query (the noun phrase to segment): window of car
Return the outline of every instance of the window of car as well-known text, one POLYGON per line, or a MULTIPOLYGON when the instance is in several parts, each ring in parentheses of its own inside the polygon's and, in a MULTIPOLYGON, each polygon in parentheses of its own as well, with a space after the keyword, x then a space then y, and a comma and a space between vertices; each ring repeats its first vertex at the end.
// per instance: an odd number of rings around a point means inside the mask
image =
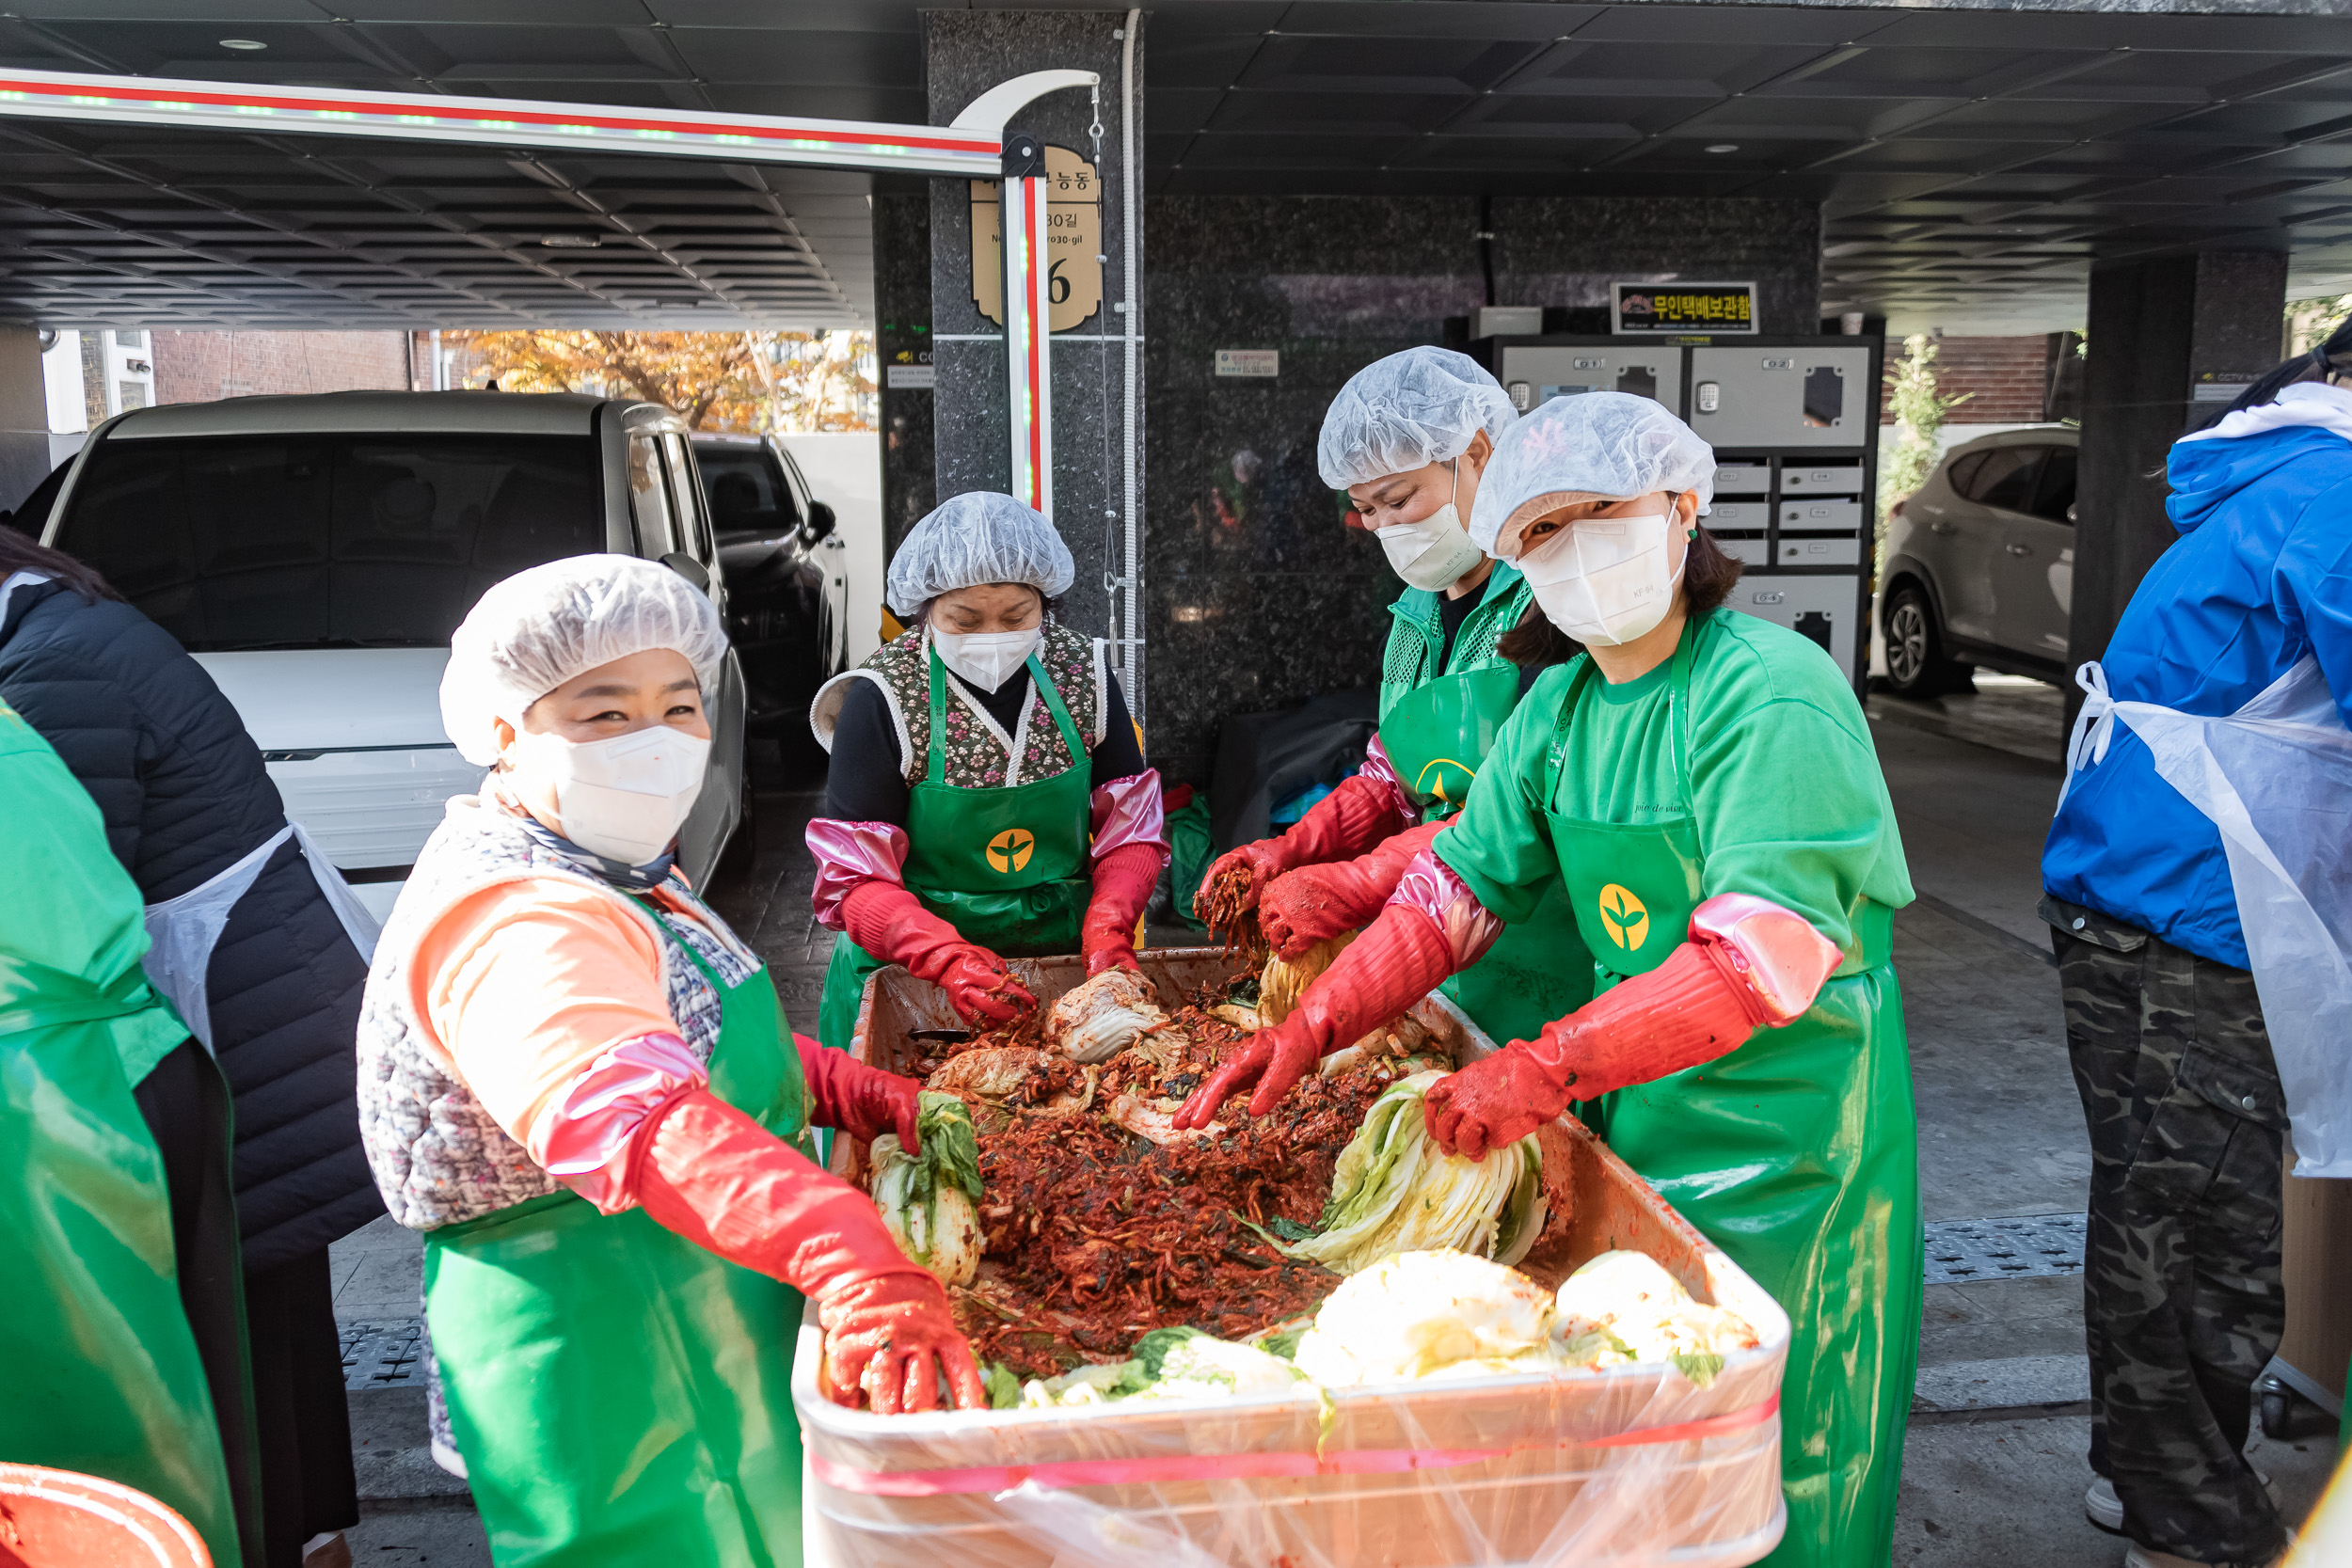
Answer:
POLYGON ((801 526, 801 515, 790 487, 774 457, 764 444, 711 444, 697 445, 696 455, 705 480, 713 521, 722 543, 780 536, 801 526))
POLYGON ((662 460, 655 436, 632 435, 628 441, 628 475, 631 507, 641 554, 653 559, 678 549, 679 546, 673 524, 666 486, 662 474, 662 460))
POLYGON ((605 548, 599 450, 593 436, 343 435, 105 440, 88 456, 54 543, 95 567, 131 602, 193 651, 443 645, 484 589, 532 564, 605 548))
POLYGON ((679 534, 687 541, 687 552, 707 562, 716 559, 702 504, 695 471, 683 437, 673 433, 660 438, 671 491, 674 515, 680 523, 679 534))
POLYGON ((2027 511, 2046 449, 2039 446, 1999 446, 1983 452, 1963 486, 1956 482, 1955 488, 1967 499, 1984 505, 2017 511, 2027 511))
POLYGON ((1980 451, 1962 454, 1950 460, 1946 472, 1947 482, 1955 493, 1965 498, 1976 472, 1990 455, 1988 451, 1980 451))
POLYGON ((2075 499, 2077 450, 2072 446, 2049 448, 2028 510, 2035 515, 2053 522, 2071 525, 2074 520, 2071 514, 2075 499))

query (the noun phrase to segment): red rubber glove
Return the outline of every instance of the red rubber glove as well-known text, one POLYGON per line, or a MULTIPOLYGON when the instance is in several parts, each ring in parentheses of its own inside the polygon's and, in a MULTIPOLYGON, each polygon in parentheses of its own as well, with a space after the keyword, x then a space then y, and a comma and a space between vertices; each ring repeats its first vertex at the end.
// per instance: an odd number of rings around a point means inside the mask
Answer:
POLYGON ((634 1189, 643 1211, 666 1228, 736 1264, 784 1281, 816 1300, 828 1336, 829 1396, 853 1406, 860 1389, 884 1413, 934 1408, 943 1368, 956 1406, 987 1409, 988 1401, 967 1344, 957 1330, 942 1286, 900 1251, 867 1197, 826 1173, 749 1117, 704 1089, 680 1094, 650 1117, 634 1140, 634 1189))
POLYGON ((1242 908, 1256 908, 1269 881, 1295 867, 1345 859, 1361 853, 1409 825, 1399 812, 1394 785, 1356 775, 1343 780, 1304 815, 1286 833, 1242 846, 1211 863, 1196 902, 1221 871, 1240 865, 1251 873, 1242 908))
POLYGON ((1112 966, 1137 968, 1134 948, 1136 927, 1168 856, 1158 843, 1131 841, 1093 862, 1091 896, 1082 927, 1081 949, 1086 958, 1086 973, 1089 978, 1112 966))
POLYGON ((1254 1035, 1243 1052, 1223 1063, 1171 1118, 1178 1130, 1205 1127, 1230 1096, 1254 1085, 1249 1114, 1263 1117, 1325 1055, 1353 1044, 1372 1030, 1395 1019, 1454 972, 1452 950, 1437 925, 1417 909, 1392 904, 1311 983, 1298 1006, 1280 1024, 1254 1035))
POLYGON ((1428 846, 1444 824, 1430 823, 1397 833, 1354 860, 1302 866, 1281 875, 1265 892, 1259 906, 1263 932, 1275 952, 1285 958, 1298 958, 1317 943, 1363 927, 1376 916, 1415 856, 1428 846))
POLYGON ((918 1082, 859 1063, 846 1052, 826 1049, 808 1037, 793 1035, 809 1096, 811 1123, 842 1131, 860 1142, 870 1144, 879 1134, 894 1132, 908 1154, 918 1153, 918 1082))
POLYGON ((1782 1027, 1804 1012, 1843 955, 1800 915, 1751 895, 1726 895, 1708 899, 1693 913, 1689 939, 1656 968, 1603 993, 1567 1017, 1546 1025, 1535 1041, 1520 1041, 1433 1085, 1424 1101, 1425 1127, 1443 1150, 1477 1160, 1561 1116, 1571 1099, 1590 1099, 1714 1060, 1744 1043, 1760 1027, 1782 1027))
POLYGON ((1037 1001, 1007 970, 1002 959, 986 948, 963 941, 950 924, 924 909, 914 895, 901 884, 870 878, 851 889, 840 903, 844 927, 853 942, 879 958, 901 964, 912 973, 946 990, 957 1015, 968 1023, 1003 1023, 1035 1008, 1037 1001))

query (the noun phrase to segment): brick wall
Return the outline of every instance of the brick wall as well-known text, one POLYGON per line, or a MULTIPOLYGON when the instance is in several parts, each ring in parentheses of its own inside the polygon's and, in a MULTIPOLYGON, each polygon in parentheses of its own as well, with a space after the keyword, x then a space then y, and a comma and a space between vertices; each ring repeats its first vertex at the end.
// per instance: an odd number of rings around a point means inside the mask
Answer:
MULTIPOLYGON (((2045 410, 2052 339, 2046 335, 2010 337, 1947 337, 1938 341, 1938 356, 1934 363, 1938 391, 1944 395, 1973 394, 1947 417, 1950 422, 1972 424, 2013 424, 2038 422, 2049 417, 2045 410)), ((1890 339, 1886 349, 1889 370, 1900 359, 1900 341, 1890 339)), ((1882 397, 1882 423, 1893 423, 1882 397)))
POLYGON ((166 329, 151 333, 159 404, 203 402, 251 394, 307 393, 354 389, 409 389, 412 385, 408 334, 397 331, 191 331, 166 329))

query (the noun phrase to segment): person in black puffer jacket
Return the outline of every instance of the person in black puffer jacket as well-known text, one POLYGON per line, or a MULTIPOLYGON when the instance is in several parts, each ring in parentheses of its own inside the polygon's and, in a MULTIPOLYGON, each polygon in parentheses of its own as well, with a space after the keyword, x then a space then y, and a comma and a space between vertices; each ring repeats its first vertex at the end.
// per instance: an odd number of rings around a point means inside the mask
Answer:
MULTIPOLYGON (((206 968, 207 1010, 217 1073, 191 1039, 136 1087, 170 1166, 176 1143, 184 1167, 200 1161, 229 1113, 215 1101, 224 1076, 233 1109, 234 1226, 241 1242, 253 1445, 239 1443, 237 1400, 216 1391, 232 1471, 248 1466, 242 1504, 259 1496, 261 1541, 246 1542, 246 1563, 278 1568, 328 1563, 349 1561, 338 1533, 358 1518, 326 1245, 384 1212, 358 1138, 354 1041, 367 964, 294 840, 280 844, 230 911, 206 968)), ((115 594, 89 567, 0 527, 0 698, 48 741, 102 809, 109 844, 151 908, 203 885, 285 830, 283 803, 236 711, 177 641, 115 594)), ((205 1227, 228 1234, 226 1206, 200 1199, 202 1180, 189 1175, 174 1191, 176 1235, 195 1264, 206 1254, 205 1227)), ((191 1298, 192 1322, 209 1310, 191 1298)))

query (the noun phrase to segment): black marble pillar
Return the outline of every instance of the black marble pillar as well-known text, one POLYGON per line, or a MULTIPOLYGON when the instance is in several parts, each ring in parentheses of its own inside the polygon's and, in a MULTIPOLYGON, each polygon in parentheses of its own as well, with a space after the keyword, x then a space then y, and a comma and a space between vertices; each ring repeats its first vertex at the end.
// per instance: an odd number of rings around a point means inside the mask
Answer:
MULTIPOLYGON (((2205 252, 2094 267, 2090 286, 2069 657, 2074 663, 2101 657, 2121 615, 2149 567, 2178 535, 2164 513, 2166 452, 2177 437, 2221 410, 2240 387, 2272 368, 2280 358, 2287 256, 2282 252, 2205 252)), ((2080 701, 2069 683, 2069 718, 2080 701)))
MULTIPOLYGON (((1113 594, 1104 578, 1119 576, 1124 560, 1122 399, 1124 305, 1120 87, 1127 11, 925 11, 928 87, 932 122, 946 124, 984 90, 1023 73, 1052 69, 1090 70, 1100 74, 1103 303, 1093 315, 1055 334, 1052 348, 1055 520, 1076 561, 1076 578, 1058 612, 1063 623, 1095 637, 1110 635, 1113 594)), ((942 179, 930 182, 931 323, 936 368, 933 417, 937 498, 944 499, 970 490, 1006 490, 1010 479, 1005 350, 1001 326, 980 315, 974 298, 970 192, 966 182, 942 179)), ((1080 87, 1054 92, 1013 116, 1012 126, 1096 162, 1095 102, 1080 87)), ((1139 156, 1142 143, 1142 40, 1135 40, 1136 139, 1139 156)), ((1139 467, 1142 426, 1137 409, 1139 467)))
POLYGON ((905 533, 936 504, 933 410, 934 390, 925 383, 935 373, 930 330, 930 197, 927 188, 909 191, 880 190, 872 197, 878 325, 877 353, 882 373, 880 414, 882 436, 882 525, 885 560, 894 553, 905 533))
MULTIPOLYGON (((1316 445, 1326 406, 1340 386, 1365 363, 1409 346, 1442 342, 1446 321, 1488 303, 1477 238, 1478 198, 1284 198, 1186 196, 1152 198, 1148 207, 1149 384, 1154 477, 1148 502, 1146 631, 1153 677, 1150 752, 1168 777, 1207 784, 1219 725, 1229 714, 1290 708, 1320 693, 1376 686, 1391 603, 1403 589, 1371 537, 1340 526, 1343 507, 1317 472, 1316 445), (1217 349, 1277 350, 1279 375, 1247 378, 1215 373, 1217 349)), ((1820 220, 1816 205, 1793 200, 1495 199, 1496 304, 1600 306, 1613 280, 1755 280, 1764 332, 1806 332, 1819 327, 1820 220)))

